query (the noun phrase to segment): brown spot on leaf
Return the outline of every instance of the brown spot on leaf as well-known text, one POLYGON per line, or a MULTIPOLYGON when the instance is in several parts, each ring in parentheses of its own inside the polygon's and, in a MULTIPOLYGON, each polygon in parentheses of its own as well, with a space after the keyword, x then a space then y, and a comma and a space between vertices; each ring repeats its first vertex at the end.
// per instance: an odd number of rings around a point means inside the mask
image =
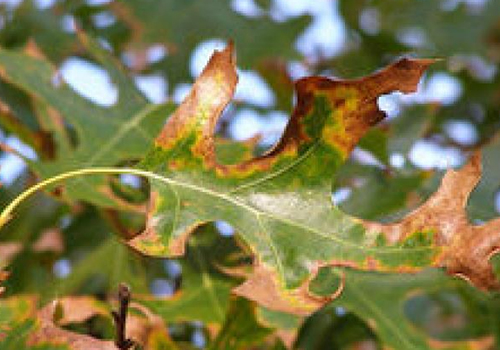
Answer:
POLYGON ((254 267, 252 275, 242 284, 233 289, 234 294, 256 301, 261 305, 270 309, 294 314, 306 316, 318 309, 325 303, 309 295, 307 290, 308 284, 306 283, 298 289, 289 291, 286 296, 283 292, 283 287, 279 286, 276 277, 276 273, 259 264, 254 267))

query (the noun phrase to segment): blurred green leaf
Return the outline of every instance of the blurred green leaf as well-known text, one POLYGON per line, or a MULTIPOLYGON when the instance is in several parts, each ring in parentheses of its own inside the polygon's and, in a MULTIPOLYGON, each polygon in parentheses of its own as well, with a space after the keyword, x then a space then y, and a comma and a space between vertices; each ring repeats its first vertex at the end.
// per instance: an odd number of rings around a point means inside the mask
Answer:
POLYGON ((206 40, 217 39, 225 41, 234 40, 238 49, 238 60, 245 69, 255 67, 263 58, 274 57, 280 57, 285 58, 298 57, 293 44, 295 39, 311 21, 307 15, 281 22, 274 21, 266 15, 258 18, 251 18, 235 13, 231 8, 231 0, 190 0, 181 2, 173 0, 132 0, 110 3, 110 9, 134 30, 129 47, 134 50, 144 50, 154 44, 162 44, 168 52, 167 56, 161 64, 161 68, 166 74, 170 83, 174 85, 180 82, 188 80, 191 54, 198 44, 206 40))
POLYGON ((264 327, 258 323, 256 316, 256 305, 249 301, 241 298, 232 298, 226 319, 219 333, 212 343, 209 349, 216 350, 243 350, 263 343, 264 339, 271 334, 272 330, 264 327))
MULTIPOLYGON (((491 332, 492 328, 489 317, 486 313, 488 308, 488 297, 477 293, 465 282, 446 275, 441 270, 429 270, 416 274, 387 274, 369 273, 345 269, 336 271, 340 274, 346 274, 345 278, 351 282, 346 284, 340 297, 332 302, 331 306, 339 306, 344 307, 365 321, 387 346, 397 349, 434 349, 438 339, 433 339, 436 343, 431 342, 430 336, 410 322, 405 313, 409 312, 413 317, 429 312, 426 307, 415 308, 416 303, 407 304, 418 295, 425 295, 436 291, 445 290, 455 293, 464 293, 475 296, 468 300, 471 304, 466 322, 473 327, 461 329, 459 340, 476 340, 480 337, 491 332), (484 310, 481 312, 469 312, 472 310, 484 310)), ((452 349, 473 349, 457 339, 457 343, 442 341, 442 346, 452 349)))
MULTIPOLYGON (((133 82, 111 56, 93 40, 81 34, 80 38, 85 46, 108 71, 119 90, 119 96, 116 105, 108 108, 98 106, 79 96, 62 82, 57 82, 53 79, 61 79, 48 61, 4 50, 0 52, 0 65, 5 79, 53 108, 65 118, 75 130, 77 137, 77 147, 73 150, 65 150, 60 148, 54 161, 46 162, 28 161, 30 167, 44 179, 68 171, 87 167, 104 166, 115 166, 127 161, 140 159, 172 109, 170 104, 158 106, 148 106, 146 100, 135 87, 133 82)), ((116 206, 124 203, 109 190, 103 177, 97 176, 68 181, 64 193, 68 198, 88 201, 103 206, 116 206)))

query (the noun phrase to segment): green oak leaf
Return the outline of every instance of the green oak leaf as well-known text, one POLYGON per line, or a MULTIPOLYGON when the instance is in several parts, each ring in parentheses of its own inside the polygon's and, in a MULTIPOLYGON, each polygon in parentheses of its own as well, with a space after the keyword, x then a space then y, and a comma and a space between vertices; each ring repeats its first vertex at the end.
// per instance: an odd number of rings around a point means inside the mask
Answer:
POLYGON ((251 298, 270 308, 302 314, 311 312, 324 302, 309 295, 307 291, 307 279, 321 265, 338 264, 385 271, 416 270, 433 263, 440 251, 431 237, 415 238, 413 230, 398 242, 384 243, 383 228, 376 232, 365 229, 363 222, 345 214, 332 204, 330 198, 332 176, 359 140, 375 123, 384 118, 376 103, 378 96, 396 90, 407 92, 414 91, 421 74, 432 61, 404 59, 368 77, 351 81, 339 81, 316 77, 305 78, 297 82, 298 100, 296 108, 280 142, 268 153, 260 157, 234 165, 221 165, 216 162, 214 150, 213 132, 218 117, 231 98, 237 81, 232 46, 221 52, 215 53, 185 101, 170 118, 155 142, 155 147, 143 161, 141 167, 160 175, 151 180, 151 205, 146 231, 129 241, 130 245, 147 254, 161 256, 182 254, 189 234, 196 226, 208 221, 225 220, 235 227, 240 237, 256 256, 254 273, 236 292, 251 298))
POLYGON ((61 11, 54 8, 40 9, 33 0, 22 1, 15 9, 0 8, 0 13, 6 20, 6 24, 0 31, 0 45, 4 48, 19 48, 31 40, 35 42, 50 59, 54 61, 59 62, 70 53, 76 51, 78 44, 75 34, 62 29, 60 24, 61 18, 61 11))
POLYGON ((408 205, 411 194, 415 194, 416 190, 420 187, 426 178, 421 174, 407 174, 396 170, 390 171, 377 167, 348 162, 341 168, 337 174, 336 185, 350 189, 350 193, 348 198, 340 203, 339 206, 343 211, 360 218, 371 220, 380 219, 387 219, 397 214, 408 205), (371 205, 375 202, 376 206, 371 205))
MULTIPOLYGON (((346 283, 343 293, 326 308, 340 306, 352 312, 365 321, 380 339, 385 349, 405 349, 412 350, 451 349, 449 350, 487 348, 493 344, 493 338, 489 335, 494 327, 490 322, 491 318, 487 315, 472 315, 472 319, 468 321, 474 325, 481 321, 486 327, 482 333, 467 332, 463 327, 457 339, 440 339, 431 337, 426 331, 416 326, 407 316, 409 314, 413 316, 434 311, 422 305, 420 311, 414 310, 410 311, 406 310, 413 306, 412 301, 421 296, 444 291, 461 294, 473 291, 472 287, 462 280, 448 276, 444 272, 437 269, 430 269, 414 274, 387 274, 359 271, 348 269, 330 269, 329 274, 338 281, 342 275, 351 283, 346 283), (475 347, 482 343, 484 347, 475 347)), ((488 309, 488 296, 475 293, 476 299, 467 301, 467 305, 473 302, 475 306, 469 309, 474 310, 478 308, 488 309)))
MULTIPOLYGON (((92 55, 109 73, 119 92, 118 100, 115 105, 108 108, 97 105, 80 96, 63 82, 57 82, 57 71, 46 59, 6 50, 0 50, 0 69, 2 78, 29 95, 46 110, 39 113, 51 114, 62 123, 67 122, 76 134, 76 145, 74 149, 61 141, 57 143, 55 158, 49 161, 27 160, 30 167, 43 179, 65 172, 85 167, 106 166, 115 166, 128 161, 140 160, 164 122, 166 116, 172 109, 172 105, 168 104, 157 106, 148 105, 146 100, 120 66, 118 62, 95 41, 80 32, 79 37, 83 45, 92 55)), ((67 198, 75 200, 84 200, 103 206, 115 206, 124 205, 123 201, 110 190, 105 177, 95 176, 70 180, 64 190, 67 198)), ((54 140, 61 140, 60 135, 54 129, 54 140)))
POLYGON ((129 241, 130 245, 147 254, 162 256, 183 254, 185 245, 191 231, 204 222, 222 220, 230 222, 255 256, 253 275, 233 291, 272 309, 306 315, 341 293, 342 285, 328 297, 314 295, 309 288, 309 282, 322 266, 335 265, 348 266, 363 270, 414 272, 428 266, 445 266, 450 273, 465 275, 479 288, 496 289, 500 287, 487 258, 498 249, 500 218, 479 226, 469 224, 464 207, 470 193, 479 181, 481 174, 480 153, 475 153, 467 165, 458 171, 450 170, 443 179, 441 186, 427 202, 399 222, 388 224, 362 221, 345 214, 331 203, 330 196, 333 175, 369 128, 385 117, 376 104, 378 96, 397 90, 408 93, 414 91, 422 73, 432 60, 403 59, 372 75, 360 79, 347 81, 316 77, 303 78, 296 83, 297 105, 281 139, 272 150, 260 157, 234 165, 217 164, 213 133, 217 119, 233 95, 237 80, 232 46, 228 46, 224 51, 215 53, 183 103, 170 118, 155 142, 155 146, 141 163, 143 168, 153 172, 150 209, 145 231, 129 241))

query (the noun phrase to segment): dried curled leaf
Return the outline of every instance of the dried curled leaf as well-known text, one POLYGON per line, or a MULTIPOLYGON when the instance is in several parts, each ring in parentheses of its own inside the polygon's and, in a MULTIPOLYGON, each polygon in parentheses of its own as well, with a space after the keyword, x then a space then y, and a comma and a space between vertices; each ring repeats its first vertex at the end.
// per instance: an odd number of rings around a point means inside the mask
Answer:
MULTIPOLYGON (((38 311, 36 307, 37 301, 35 297, 26 296, 3 299, 0 303, 0 311, 4 316, 0 321, 0 348, 15 349, 26 348, 81 350, 85 349, 106 350, 117 350, 113 341, 103 340, 64 329, 63 327, 73 324, 82 324, 97 316, 101 316, 112 324, 110 307, 94 298, 85 296, 67 297, 55 300, 38 311)), ((144 306, 135 303, 131 306, 135 309, 127 317, 127 336, 146 349, 163 349, 166 345, 173 346, 165 348, 174 348, 163 320, 158 316, 153 314, 144 306)))
POLYGON ((0 318, 0 348, 9 350, 26 349, 84 350, 82 349, 116 350, 113 342, 100 340, 89 336, 65 330, 60 326, 70 323, 87 321, 90 317, 106 312, 105 307, 91 297, 80 297, 66 298, 51 303, 40 310, 37 310, 37 297, 24 295, 0 300, 0 311, 3 317, 0 318))
MULTIPOLYGON (((7 271, 4 271, 5 266, 22 250, 22 244, 18 242, 6 242, 1 244, 0 245, 0 284, 8 278, 9 274, 7 271)), ((0 285, 0 295, 5 291, 5 287, 0 285)))
POLYGON ((415 91, 421 74, 433 60, 403 59, 369 76, 354 80, 335 80, 322 77, 310 77, 296 81, 297 104, 281 140, 266 155, 233 165, 223 165, 216 161, 213 132, 218 118, 233 95, 237 81, 233 51, 230 44, 224 51, 215 53, 185 100, 170 118, 141 166, 158 174, 151 182, 152 192, 147 228, 143 233, 129 241, 130 245, 146 254, 163 256, 183 254, 186 241, 194 228, 207 221, 224 220, 232 224, 255 256, 254 273, 235 292, 272 309, 299 314, 309 314, 340 293, 344 284, 330 297, 317 296, 310 289, 310 283, 323 266, 343 266, 357 269, 390 272, 415 272, 429 266, 444 266, 451 272, 465 274, 480 287, 495 287, 487 262, 477 267, 477 260, 486 259, 494 250, 495 243, 486 243, 498 226, 498 221, 461 233, 467 227, 465 214, 460 214, 461 225, 456 223, 458 210, 452 213, 444 211, 433 222, 427 219, 437 202, 449 208, 462 208, 471 189, 478 179, 478 156, 461 172, 450 172, 443 183, 444 188, 434 197, 445 198, 440 193, 453 186, 464 181, 473 185, 459 191, 463 195, 451 205, 444 199, 433 199, 419 212, 397 224, 385 226, 366 222, 342 213, 330 200, 332 176, 366 132, 386 115, 377 108, 377 97, 396 90, 406 93, 415 91), (464 259, 465 252, 459 252, 462 240, 472 235, 477 239, 477 249, 486 244, 488 248, 476 253, 474 258, 464 259), (481 271, 484 277, 471 276, 481 271))
POLYGON ((111 341, 106 341, 98 339, 85 335, 72 332, 61 328, 60 325, 72 322, 82 322, 95 315, 103 312, 102 307, 99 307, 96 301, 91 298, 82 297, 84 298, 69 298, 53 302, 46 306, 37 313, 37 322, 35 328, 28 338, 27 344, 31 346, 51 343, 49 344, 68 346, 68 349, 75 350, 86 350, 90 349, 109 350, 116 350, 115 344, 111 341))

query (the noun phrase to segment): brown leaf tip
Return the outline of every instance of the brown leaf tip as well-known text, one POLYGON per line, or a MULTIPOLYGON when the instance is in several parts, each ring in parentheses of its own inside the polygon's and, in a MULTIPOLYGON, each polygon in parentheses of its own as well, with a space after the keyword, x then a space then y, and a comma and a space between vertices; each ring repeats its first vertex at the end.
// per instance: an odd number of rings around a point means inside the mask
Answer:
POLYGON ((189 94, 167 122, 156 140, 157 145, 169 148, 188 133, 192 131, 200 135, 196 152, 204 157, 209 163, 215 161, 213 137, 217 120, 226 106, 230 101, 235 91, 238 79, 236 68, 236 57, 233 44, 231 40, 222 51, 215 51, 199 77, 196 80, 189 94))
POLYGON ((436 62, 436 59, 424 59, 405 57, 400 59, 376 73, 374 76, 384 76, 383 80, 389 82, 385 85, 390 89, 381 93, 388 93, 396 90, 405 93, 412 93, 417 91, 419 82, 422 75, 430 65, 436 62), (390 82, 398 83, 396 85, 390 84, 390 82))

